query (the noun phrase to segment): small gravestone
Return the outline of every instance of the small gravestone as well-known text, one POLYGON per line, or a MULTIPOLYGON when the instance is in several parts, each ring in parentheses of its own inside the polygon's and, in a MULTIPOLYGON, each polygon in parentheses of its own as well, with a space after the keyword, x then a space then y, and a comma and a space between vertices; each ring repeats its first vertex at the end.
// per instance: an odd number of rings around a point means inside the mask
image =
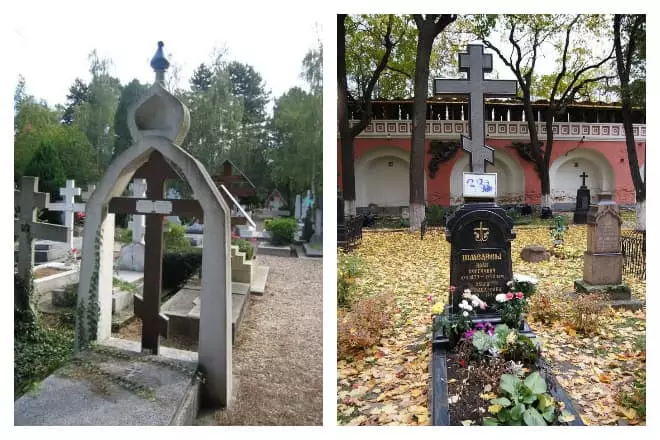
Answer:
POLYGON ((523 261, 536 263, 537 262, 546 261, 550 259, 550 255, 546 248, 542 246, 538 245, 528 245, 521 251, 520 256, 523 261))
POLYGON ((605 294, 613 307, 640 308, 642 303, 632 300, 630 288, 622 282, 622 276, 623 256, 620 245, 622 220, 619 213, 619 207, 612 199, 611 193, 605 192, 598 195, 598 203, 590 207, 587 222, 587 249, 584 255, 583 279, 575 281, 574 285, 577 293, 598 293, 605 294))
POLYGON ((296 195, 295 204, 295 216, 296 220, 300 220, 302 217, 302 200, 300 194, 296 195))
MULTIPOLYGON (((120 252, 119 263, 119 269, 137 272, 144 272, 145 246, 144 236, 146 220, 144 215, 133 214, 128 225, 132 232, 132 240, 130 244, 123 246, 120 252)), ((133 198, 141 199, 146 197, 147 185, 146 179, 142 178, 136 178, 129 186, 133 198)))
POLYGON ((75 203, 75 196, 81 196, 81 189, 76 187, 75 186, 75 180, 67 180, 64 188, 60 188, 60 195, 63 197, 62 202, 56 203, 49 203, 47 209, 51 211, 59 211, 63 212, 64 224, 68 229, 67 244, 69 250, 74 248, 73 238, 74 234, 74 214, 78 212, 85 212, 85 204, 75 203))
POLYGON ((578 189, 576 199, 576 206, 574 214, 574 224, 587 224, 587 215, 589 211, 590 199, 590 191, 586 185, 586 178, 588 175, 584 172, 578 177, 582 178, 582 186, 578 189))

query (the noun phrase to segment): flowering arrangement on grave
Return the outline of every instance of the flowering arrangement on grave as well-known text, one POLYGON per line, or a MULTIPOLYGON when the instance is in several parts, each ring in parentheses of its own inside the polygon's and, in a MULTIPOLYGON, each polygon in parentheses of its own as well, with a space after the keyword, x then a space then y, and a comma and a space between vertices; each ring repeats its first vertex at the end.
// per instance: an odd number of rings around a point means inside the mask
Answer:
POLYGON ((74 268, 75 269, 79 271, 79 266, 80 264, 78 260, 79 256, 79 252, 77 248, 72 248, 74 249, 70 249, 67 253, 66 262, 67 266, 73 266, 74 268))
POLYGON ((537 279, 527 275, 515 274, 514 279, 508 282, 509 292, 496 295, 494 308, 498 311, 502 319, 502 322, 512 328, 520 328, 522 324, 523 316, 527 306, 527 301, 536 290, 537 279))
MULTIPOLYGON (((471 329, 472 325, 472 318, 478 309, 485 310, 488 305, 469 289, 464 289, 462 296, 462 301, 457 305, 460 310, 454 311, 450 305, 450 313, 441 315, 444 304, 440 302, 436 303, 432 308, 432 315, 440 315, 439 319, 436 321, 450 341, 450 345, 456 345, 465 332, 471 329)), ((456 295, 456 289, 454 286, 450 286, 450 295, 456 295)))

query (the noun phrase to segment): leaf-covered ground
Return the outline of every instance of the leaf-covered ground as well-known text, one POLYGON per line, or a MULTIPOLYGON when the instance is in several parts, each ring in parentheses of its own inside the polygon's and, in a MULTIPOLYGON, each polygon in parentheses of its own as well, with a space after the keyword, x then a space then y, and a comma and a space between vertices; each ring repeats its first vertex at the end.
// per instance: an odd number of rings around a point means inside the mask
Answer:
MULTIPOLYGON (((364 232, 362 244, 354 252, 361 259, 363 272, 358 279, 356 297, 387 291, 395 298, 390 329, 386 329, 379 343, 371 348, 338 358, 338 423, 352 425, 430 425, 430 416, 428 403, 431 320, 429 295, 433 295, 433 301, 446 300, 449 283, 449 244, 441 230, 431 230, 421 242, 419 235, 402 232, 364 232)), ((535 322, 529 323, 542 341, 545 354, 559 380, 578 407, 585 423, 597 425, 627 423, 643 423, 643 417, 620 404, 620 389, 645 383, 645 312, 609 311, 604 314, 598 334, 587 338, 562 324, 548 326, 535 322)), ((560 295, 572 288, 574 280, 582 278, 583 259, 581 255, 586 246, 586 226, 571 226, 565 236, 565 250, 575 258, 559 259, 552 257, 548 262, 528 263, 519 258, 521 248, 531 244, 541 244, 550 250, 552 242, 547 228, 516 228, 517 237, 512 244, 513 272, 534 275, 539 279, 538 291, 548 291, 560 295)), ((624 277, 624 281, 630 285, 636 298, 645 300, 645 282, 631 277, 624 277)))

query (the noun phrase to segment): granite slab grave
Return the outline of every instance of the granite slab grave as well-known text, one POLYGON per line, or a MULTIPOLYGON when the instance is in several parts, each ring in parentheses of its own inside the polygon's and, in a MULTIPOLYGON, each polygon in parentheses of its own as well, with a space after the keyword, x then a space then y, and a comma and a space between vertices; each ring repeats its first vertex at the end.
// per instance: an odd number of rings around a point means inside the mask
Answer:
MULTIPOLYGON (((129 350, 101 347, 96 350, 83 352, 66 365, 40 383, 36 391, 25 394, 14 402, 14 425, 21 426, 147 426, 191 425, 197 414, 199 406, 199 384, 195 378, 197 363, 196 354, 163 347, 162 356, 152 356, 129 350)), ((121 341, 115 345, 126 346, 121 341)))

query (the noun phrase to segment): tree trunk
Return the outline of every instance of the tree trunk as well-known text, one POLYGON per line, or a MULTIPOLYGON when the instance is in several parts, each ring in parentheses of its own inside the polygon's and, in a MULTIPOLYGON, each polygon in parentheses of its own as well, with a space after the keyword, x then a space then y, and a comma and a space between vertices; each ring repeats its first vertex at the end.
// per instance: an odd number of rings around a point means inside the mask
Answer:
POLYGON ((340 140, 341 160, 342 174, 341 172, 342 187, 342 191, 346 209, 344 215, 353 216, 356 214, 355 207, 355 201, 356 197, 355 186, 354 154, 353 137, 349 123, 348 101, 347 99, 348 91, 346 75, 345 44, 345 14, 339 14, 337 17, 337 46, 338 50, 337 59, 338 111, 338 120, 340 140))
POLYGON ((425 154, 425 131, 427 115, 427 103, 429 68, 429 64, 433 40, 437 34, 433 32, 433 22, 423 24, 419 31, 416 58, 415 77, 412 130, 410 161, 410 200, 409 209, 410 213, 409 226, 411 232, 420 229, 425 216, 425 174, 424 170, 425 154))
POLYGON ((542 208, 551 208, 552 204, 550 175, 549 177, 550 159, 552 150, 553 138, 553 121, 554 112, 547 110, 545 114, 546 118, 545 124, 547 136, 544 150, 542 156, 542 166, 538 168, 541 180, 542 208))
POLYGON ((614 40, 617 64, 617 72, 619 77, 621 90, 621 102, 622 100, 621 113, 625 136, 628 158, 631 175, 635 190, 636 199, 637 223, 637 229, 641 230, 645 230, 645 182, 641 176, 633 131, 632 112, 631 93, 629 83, 631 58, 634 51, 629 45, 634 45, 636 27, 634 27, 629 36, 628 46, 626 52, 626 59, 624 59, 620 30, 622 15, 616 14, 614 20, 614 40), (640 211, 643 212, 640 220, 640 211))
POLYGON ((525 118, 527 122, 530 140, 532 157, 535 164, 535 169, 541 184, 541 208, 549 208, 551 204, 550 190, 549 171, 545 165, 544 155, 541 150, 541 144, 538 137, 538 128, 535 119, 531 101, 531 97, 529 89, 523 88, 523 99, 525 118))

